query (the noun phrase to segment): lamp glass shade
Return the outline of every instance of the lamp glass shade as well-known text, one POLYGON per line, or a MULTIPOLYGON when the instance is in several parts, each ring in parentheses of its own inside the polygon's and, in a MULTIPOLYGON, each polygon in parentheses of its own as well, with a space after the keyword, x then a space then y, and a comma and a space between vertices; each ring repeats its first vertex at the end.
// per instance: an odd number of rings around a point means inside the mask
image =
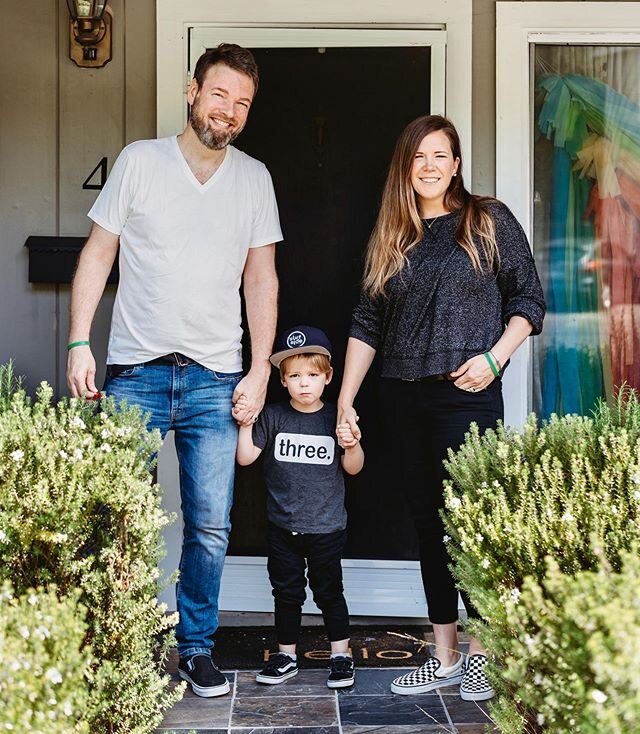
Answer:
POLYGON ((98 20, 102 17, 107 0, 66 0, 72 20, 83 19, 89 19, 98 20))

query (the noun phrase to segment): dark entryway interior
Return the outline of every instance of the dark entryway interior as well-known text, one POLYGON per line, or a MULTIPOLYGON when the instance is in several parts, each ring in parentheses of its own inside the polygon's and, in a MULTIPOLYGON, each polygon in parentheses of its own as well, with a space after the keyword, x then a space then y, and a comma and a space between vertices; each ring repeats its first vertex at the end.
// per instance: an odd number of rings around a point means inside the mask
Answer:
MULTIPOLYGON (((281 285, 279 330, 297 324, 312 324, 326 331, 333 343, 334 379, 324 395, 334 402, 339 391, 351 311, 358 295, 358 286, 362 273, 364 250, 377 213, 382 189, 395 141, 403 127, 411 120, 430 111, 430 48, 424 47, 337 48, 252 48, 260 69, 260 89, 251 110, 248 125, 234 145, 267 164, 274 181, 285 241, 277 247, 277 262, 281 285)), ((361 419, 366 465, 359 477, 347 479, 347 509, 349 513, 349 543, 346 556, 352 558, 417 559, 410 519, 400 500, 400 486, 384 450, 382 418, 377 412, 375 364, 359 395, 357 406, 361 419)), ((230 555, 264 555, 265 501, 261 462, 237 472, 230 555)), ((286 395, 274 370, 267 399, 271 401, 285 400, 286 395)))

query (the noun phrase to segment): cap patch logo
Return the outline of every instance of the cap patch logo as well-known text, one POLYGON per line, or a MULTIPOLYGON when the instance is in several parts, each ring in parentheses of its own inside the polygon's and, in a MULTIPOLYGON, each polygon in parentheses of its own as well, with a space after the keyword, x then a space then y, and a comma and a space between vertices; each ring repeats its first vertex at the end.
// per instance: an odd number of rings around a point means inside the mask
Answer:
POLYGON ((293 331, 287 338, 286 344, 290 348, 296 348, 301 347, 305 344, 306 340, 305 336, 302 332, 298 331, 293 331))

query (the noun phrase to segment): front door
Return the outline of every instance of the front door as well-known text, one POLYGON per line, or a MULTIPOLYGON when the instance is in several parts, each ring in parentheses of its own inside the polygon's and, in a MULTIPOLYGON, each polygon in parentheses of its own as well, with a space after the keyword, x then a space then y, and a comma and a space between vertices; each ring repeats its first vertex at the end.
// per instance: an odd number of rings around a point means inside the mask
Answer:
MULTIPOLYGON (((267 165, 275 183, 285 241, 276 248, 281 287, 279 329, 303 322, 324 328, 333 342, 335 375, 325 397, 335 402, 340 384, 351 311, 358 295, 365 247, 374 222, 395 140, 404 126, 418 115, 445 111, 445 30, 298 28, 229 28, 200 26, 189 28, 187 57, 191 72, 200 53, 226 40, 252 48, 260 68, 260 87, 245 130, 234 144, 267 165)), ((383 437, 383 416, 378 414, 376 364, 357 397, 367 459, 363 473, 347 482, 349 537, 345 566, 346 595, 353 614, 424 616, 425 611, 411 521, 407 515, 394 469, 389 463, 383 437)), ((220 599, 221 609, 268 611, 273 605, 264 567, 265 543, 265 491, 259 464, 238 471, 232 520, 233 528, 220 599)), ((173 462, 164 450, 159 463, 164 487, 172 484, 173 462)), ((274 369, 268 400, 282 400, 286 398, 274 369)), ((170 529, 168 568, 172 568, 178 539, 170 529)), ((171 108, 160 106, 160 118, 169 124, 171 108)), ((178 510, 168 492, 164 500, 170 510, 178 510)), ((304 611, 314 611, 310 601, 304 611)))
MULTIPOLYGON (((407 122, 430 111, 431 48, 425 45, 398 47, 326 47, 252 48, 260 70, 260 89, 251 110, 248 125, 234 145, 267 164, 274 181, 285 239, 276 250, 281 287, 278 329, 298 324, 312 324, 325 330, 333 344, 334 380, 325 393, 330 402, 336 399, 340 384, 351 311, 358 294, 365 247, 377 214, 379 202, 395 140, 407 122)), ((383 418, 377 410, 375 367, 363 388, 357 401, 367 458, 364 472, 347 482, 347 508, 349 512, 349 542, 346 555, 350 558, 417 559, 411 524, 398 494, 394 468, 389 464, 383 436, 383 418)), ((232 518, 231 555, 264 555, 265 493, 259 468, 239 470, 232 518)), ((274 369, 268 400, 284 400, 286 394, 274 369)))

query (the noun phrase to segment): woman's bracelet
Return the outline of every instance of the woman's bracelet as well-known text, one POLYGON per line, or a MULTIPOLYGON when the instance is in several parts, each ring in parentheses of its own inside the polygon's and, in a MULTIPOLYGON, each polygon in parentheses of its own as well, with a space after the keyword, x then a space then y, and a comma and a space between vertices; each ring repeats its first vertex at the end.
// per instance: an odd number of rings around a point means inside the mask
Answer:
POLYGON ((500 377, 501 368, 500 363, 492 353, 493 352, 489 351, 484 353, 484 355, 488 362, 492 372, 495 377, 500 377))

